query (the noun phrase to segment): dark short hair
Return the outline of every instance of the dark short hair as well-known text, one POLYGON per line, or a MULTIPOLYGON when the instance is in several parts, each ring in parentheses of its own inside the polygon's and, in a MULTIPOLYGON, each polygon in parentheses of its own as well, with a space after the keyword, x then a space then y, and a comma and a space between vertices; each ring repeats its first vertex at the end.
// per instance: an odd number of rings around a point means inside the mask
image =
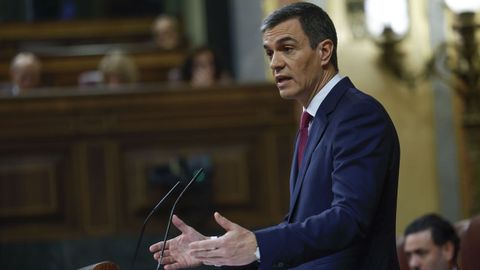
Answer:
POLYGON ((337 44, 338 40, 334 24, 326 12, 321 8, 313 4, 305 2, 297 2, 283 7, 275 11, 265 18, 261 26, 262 33, 276 26, 281 23, 293 18, 298 18, 302 28, 309 40, 311 48, 315 49, 321 41, 329 39, 333 42, 334 46, 332 55, 330 61, 338 72, 337 49, 337 44))
POLYGON ((458 253, 460 246, 460 240, 454 228, 451 223, 440 216, 432 213, 420 217, 415 220, 410 224, 407 227, 404 234, 405 238, 409 235, 412 234, 428 230, 430 230, 432 238, 434 244, 438 246, 442 246, 448 242, 452 242, 454 246, 454 254, 453 261, 456 263, 458 253))
POLYGON ((196 48, 191 51, 185 60, 181 68, 182 79, 185 81, 191 81, 193 74, 193 66, 195 57, 205 52, 209 52, 212 53, 213 57, 215 71, 214 75, 216 80, 220 79, 224 71, 224 67, 218 54, 217 51, 210 47, 205 45, 196 48))

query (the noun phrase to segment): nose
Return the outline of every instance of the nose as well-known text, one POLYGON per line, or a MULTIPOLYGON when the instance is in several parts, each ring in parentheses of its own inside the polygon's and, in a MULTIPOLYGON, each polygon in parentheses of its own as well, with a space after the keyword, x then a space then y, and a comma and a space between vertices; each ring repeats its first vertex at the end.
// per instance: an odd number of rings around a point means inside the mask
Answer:
POLYGON ((278 71, 282 69, 285 65, 285 63, 280 54, 275 52, 274 52, 270 60, 270 68, 274 71, 278 71))
POLYGON ((420 270, 421 268, 421 262, 417 256, 411 256, 409 260, 409 266, 411 270, 420 270))

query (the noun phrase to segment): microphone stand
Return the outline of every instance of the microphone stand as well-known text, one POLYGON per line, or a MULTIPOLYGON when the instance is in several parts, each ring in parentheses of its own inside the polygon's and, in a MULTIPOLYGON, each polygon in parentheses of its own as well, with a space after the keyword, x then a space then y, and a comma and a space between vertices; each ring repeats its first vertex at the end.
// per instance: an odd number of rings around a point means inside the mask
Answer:
POLYGON ((168 236, 174 210, 177 204, 184 193, 199 176, 203 172, 203 168, 200 168, 195 174, 193 177, 181 192, 178 196, 171 209, 165 234, 164 233, 163 245, 162 247, 160 259, 159 258, 157 266, 156 270, 160 269, 163 258, 166 245, 166 241, 168 236))
POLYGON ((143 225, 141 228, 138 240, 136 246, 133 259, 131 265, 130 270, 133 270, 138 253, 139 248, 146 226, 147 223, 152 215, 156 212, 159 207, 163 202, 174 190, 180 183, 180 181, 177 181, 177 182, 168 192, 157 204, 151 211, 144 221, 143 225))

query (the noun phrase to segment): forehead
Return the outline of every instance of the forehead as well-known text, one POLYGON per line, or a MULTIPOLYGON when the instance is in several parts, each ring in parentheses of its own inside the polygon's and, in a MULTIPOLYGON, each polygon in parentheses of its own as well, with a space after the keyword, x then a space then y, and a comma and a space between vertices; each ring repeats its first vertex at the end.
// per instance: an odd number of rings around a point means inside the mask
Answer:
POLYGON ((207 51, 202 51, 197 53, 194 57, 195 60, 200 59, 204 60, 205 59, 213 59, 214 57, 213 58, 213 53, 211 51, 205 50, 207 51))
POLYGON ((176 27, 176 23, 173 19, 165 18, 159 18, 155 23, 155 28, 160 29, 172 28, 176 27))
POLYGON ((426 249, 432 248, 434 245, 432 238, 431 231, 429 230, 425 230, 419 232, 413 233, 406 236, 405 243, 405 250, 413 250, 421 248, 426 249))
POLYGON ((12 70, 16 72, 35 72, 40 70, 40 66, 38 62, 34 61, 25 61, 27 62, 22 62, 18 63, 12 67, 12 70))
POLYGON ((302 28, 298 18, 292 18, 281 23, 271 28, 264 31, 263 36, 263 43, 267 46, 271 46, 279 42, 289 40, 297 41, 301 41, 307 38, 302 28))

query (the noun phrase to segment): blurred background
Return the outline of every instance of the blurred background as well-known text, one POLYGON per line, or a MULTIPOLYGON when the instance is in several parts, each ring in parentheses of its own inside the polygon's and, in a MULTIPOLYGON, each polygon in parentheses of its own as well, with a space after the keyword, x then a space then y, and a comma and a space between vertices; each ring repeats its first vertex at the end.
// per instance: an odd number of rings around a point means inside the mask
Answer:
MULTIPOLYGON (((116 261, 124 270, 129 267, 141 225, 151 209, 177 180, 188 181, 198 166, 207 169, 206 178, 192 186, 177 207, 176 213, 206 234, 222 234, 213 221, 213 211, 218 210, 233 221, 252 229, 277 223, 287 211, 290 161, 300 109, 294 102, 281 100, 271 79, 264 55, 259 27, 264 17, 275 8, 294 1, 270 0, 20 0, 0 0, 0 269, 75 269, 104 260, 116 261)), ((358 88, 375 97, 383 104, 395 123, 401 144, 401 160, 397 214, 397 233, 401 235, 407 223, 424 213, 435 212, 454 222, 474 216, 480 211, 480 64, 478 36, 480 4, 473 0, 389 0, 317 0, 312 2, 326 9, 336 26, 339 39, 338 54, 340 73, 350 77, 358 88)), ((156 266, 147 249, 149 245, 162 239, 171 205, 171 199, 149 220, 135 269, 150 269, 156 266)))

